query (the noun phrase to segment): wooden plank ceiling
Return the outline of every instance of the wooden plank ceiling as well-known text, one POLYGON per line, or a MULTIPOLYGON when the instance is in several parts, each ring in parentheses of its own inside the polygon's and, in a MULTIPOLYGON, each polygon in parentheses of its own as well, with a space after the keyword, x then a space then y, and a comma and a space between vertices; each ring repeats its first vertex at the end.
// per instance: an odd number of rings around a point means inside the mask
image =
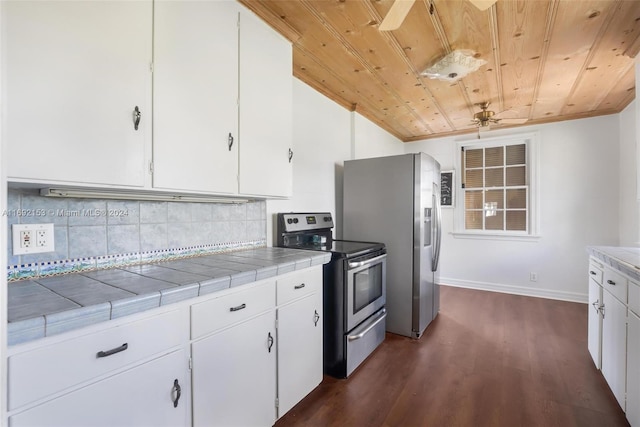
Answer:
MULTIPOLYGON (((525 118, 527 125, 619 113, 635 98, 634 58, 640 48, 640 0, 500 0, 486 11, 480 11, 467 0, 417 0, 399 29, 392 31, 380 31, 378 27, 394 0, 239 0, 293 43, 293 67, 295 76, 349 110, 356 111, 405 142, 477 131, 471 120, 480 109, 477 104, 490 101, 490 109, 500 118, 525 118), (469 51, 486 62, 479 70, 453 83, 420 76, 423 70, 450 52, 460 49, 469 51)), ((512 126, 499 122, 500 127, 512 126)))

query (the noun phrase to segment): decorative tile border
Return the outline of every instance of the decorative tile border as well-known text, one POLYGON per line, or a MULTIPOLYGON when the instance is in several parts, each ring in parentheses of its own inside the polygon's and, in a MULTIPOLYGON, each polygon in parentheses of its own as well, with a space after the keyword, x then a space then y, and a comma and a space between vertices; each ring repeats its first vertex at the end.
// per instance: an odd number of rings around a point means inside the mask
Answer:
POLYGON ((241 242, 230 242, 218 244, 193 246, 182 248, 166 249, 153 251, 83 258, 8 266, 7 278, 9 282, 55 276, 72 273, 84 272, 99 269, 115 268, 193 257, 261 247, 266 247, 266 239, 241 242))

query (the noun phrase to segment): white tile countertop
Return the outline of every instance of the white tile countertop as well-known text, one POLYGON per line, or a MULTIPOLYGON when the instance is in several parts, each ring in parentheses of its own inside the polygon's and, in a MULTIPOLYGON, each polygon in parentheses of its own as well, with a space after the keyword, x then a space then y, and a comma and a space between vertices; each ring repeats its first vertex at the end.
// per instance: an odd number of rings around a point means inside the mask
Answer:
POLYGON ((331 253, 280 248, 262 247, 219 254, 185 258, 176 260, 118 268, 99 270, 12 282, 8 286, 8 344, 13 345, 56 334, 165 305, 204 295, 312 266, 325 264, 330 261, 331 253))
POLYGON ((587 248, 588 253, 601 261, 605 264, 628 275, 632 278, 640 281, 640 248, 634 247, 619 247, 597 246, 592 246, 587 248))

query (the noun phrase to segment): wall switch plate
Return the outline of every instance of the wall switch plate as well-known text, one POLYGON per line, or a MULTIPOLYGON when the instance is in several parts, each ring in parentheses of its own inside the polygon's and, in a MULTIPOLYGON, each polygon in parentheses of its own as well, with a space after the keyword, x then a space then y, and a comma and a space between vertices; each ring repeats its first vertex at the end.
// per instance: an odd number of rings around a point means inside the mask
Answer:
POLYGON ((13 246, 13 255, 31 254, 38 253, 51 252, 55 251, 54 238, 54 226, 51 222, 46 224, 12 224, 13 246))

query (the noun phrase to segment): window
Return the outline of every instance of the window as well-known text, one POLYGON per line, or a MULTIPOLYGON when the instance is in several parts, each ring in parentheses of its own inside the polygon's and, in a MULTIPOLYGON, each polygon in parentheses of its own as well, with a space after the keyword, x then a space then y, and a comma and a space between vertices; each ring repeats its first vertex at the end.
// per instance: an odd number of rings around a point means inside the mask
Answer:
POLYGON ((458 190, 460 203, 456 209, 456 233, 490 236, 534 236, 537 230, 535 210, 537 197, 535 161, 537 157, 535 135, 528 134, 459 144, 460 160, 459 166, 461 185, 458 190))

